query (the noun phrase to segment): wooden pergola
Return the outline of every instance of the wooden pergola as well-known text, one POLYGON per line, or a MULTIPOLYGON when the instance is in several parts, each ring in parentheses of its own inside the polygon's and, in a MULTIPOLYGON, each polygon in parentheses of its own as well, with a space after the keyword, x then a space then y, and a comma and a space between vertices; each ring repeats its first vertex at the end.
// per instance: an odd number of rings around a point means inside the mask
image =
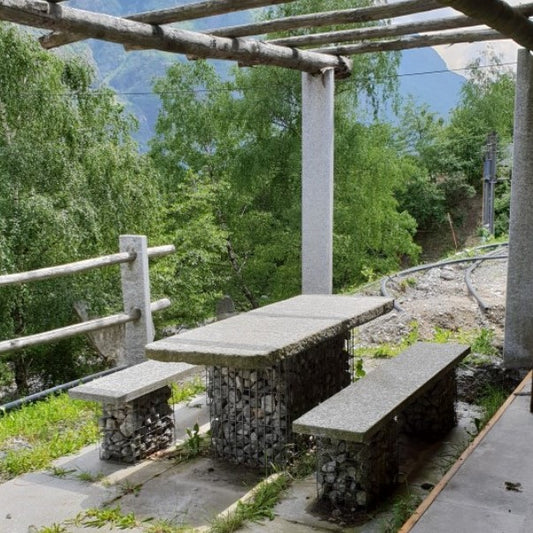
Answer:
POLYGON ((510 250, 507 302, 505 357, 508 366, 533 367, 533 250, 529 235, 533 224, 533 85, 533 20, 533 1, 514 6, 503 0, 401 0, 388 3, 378 0, 372 6, 302 14, 197 32, 181 29, 173 24, 233 12, 272 7, 278 4, 298 3, 299 0, 206 0, 187 4, 176 0, 176 7, 119 17, 71 8, 63 0, 0 0, 0 19, 50 31, 39 39, 43 47, 49 49, 89 38, 93 38, 122 44, 127 50, 152 49, 183 54, 190 58, 223 59, 237 61, 241 66, 269 65, 302 71, 302 292, 307 293, 330 293, 332 289, 333 176, 333 91, 335 79, 349 77, 352 70, 351 57, 359 54, 410 49, 439 45, 510 39, 522 47, 518 59, 513 178, 511 204, 510 250), (402 22, 401 17, 426 13, 423 22, 402 22), (438 10, 444 7, 454 8, 454 15, 445 17, 438 10))

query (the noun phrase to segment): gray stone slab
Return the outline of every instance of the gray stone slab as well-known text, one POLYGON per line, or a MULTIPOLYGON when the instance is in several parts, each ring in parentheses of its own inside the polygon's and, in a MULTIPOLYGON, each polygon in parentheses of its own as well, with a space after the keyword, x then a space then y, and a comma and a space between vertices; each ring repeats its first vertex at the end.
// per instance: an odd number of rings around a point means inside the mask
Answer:
POLYGON ((195 371, 195 366, 184 363, 163 363, 155 361, 147 361, 76 387, 68 391, 72 398, 118 404, 130 401, 164 386, 195 371))
POLYGON ((453 344, 417 343, 395 358, 388 361, 365 377, 342 390, 293 422, 293 430, 298 433, 317 435, 358 442, 363 442, 372 436, 385 422, 389 420, 415 395, 422 393, 434 384, 441 374, 455 365, 471 351, 469 346, 453 344))
POLYGON ((228 366, 240 368, 258 368, 271 366, 282 359, 300 352, 373 319, 391 310, 393 305, 393 299, 378 297, 363 297, 328 295, 302 295, 258 309, 157 341, 146 346, 147 357, 162 361, 183 361, 195 364, 228 366))

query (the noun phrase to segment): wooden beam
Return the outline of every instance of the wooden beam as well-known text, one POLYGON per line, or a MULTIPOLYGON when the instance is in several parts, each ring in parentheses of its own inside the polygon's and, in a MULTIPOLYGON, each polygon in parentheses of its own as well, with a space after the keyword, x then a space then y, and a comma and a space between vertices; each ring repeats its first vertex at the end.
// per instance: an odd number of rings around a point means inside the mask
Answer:
MULTIPOLYGON (((171 8, 135 14, 125 17, 126 19, 141 22, 160 25, 190 20, 229 13, 254 8, 283 3, 288 3, 296 0, 242 0, 238 1, 234 0, 206 0, 203 1, 171 8)), ((49 49, 75 42, 83 39, 83 37, 61 32, 53 32, 44 36, 40 40, 41 44, 44 48, 49 49)))
POLYGON ((263 43, 253 40, 220 38, 194 32, 167 27, 154 26, 107 15, 70 8, 37 0, 0 0, 0 19, 35 27, 70 32, 81 35, 86 38, 94 38, 118 43, 135 48, 150 49, 186 54, 202 58, 234 60, 244 65, 264 64, 293 69, 314 74, 325 68, 334 68, 337 77, 347 77, 351 71, 351 62, 345 59, 263 43))
POLYGON ((360 8, 314 13, 288 17, 249 24, 205 30, 208 34, 227 37, 240 37, 265 34, 274 32, 311 27, 366 22, 413 14, 442 8, 437 0, 407 0, 397 3, 360 8))
POLYGON ((466 15, 472 17, 489 26, 510 38, 527 49, 533 50, 533 23, 506 2, 502 0, 484 0, 481 2, 478 0, 438 0, 441 5, 451 7, 462 12, 466 15))
MULTIPOLYGON (((455 16, 441 19, 392 25, 377 26, 330 32, 326 32, 268 40, 264 41, 273 44, 296 47, 305 46, 314 46, 322 44, 329 44, 379 38, 401 36, 410 34, 464 28, 479 25, 479 21, 471 17, 463 16, 455 16)), ((523 15, 529 17, 533 16, 533 2, 515 7, 517 11, 523 15)))
POLYGON ((313 51, 319 51, 323 54, 330 54, 334 55, 341 54, 348 56, 377 52, 406 50, 407 49, 420 48, 451 44, 479 42, 494 40, 510 39, 496 30, 488 29, 483 30, 467 30, 460 32, 435 34, 411 35, 400 39, 384 41, 370 41, 357 44, 322 48, 313 51))

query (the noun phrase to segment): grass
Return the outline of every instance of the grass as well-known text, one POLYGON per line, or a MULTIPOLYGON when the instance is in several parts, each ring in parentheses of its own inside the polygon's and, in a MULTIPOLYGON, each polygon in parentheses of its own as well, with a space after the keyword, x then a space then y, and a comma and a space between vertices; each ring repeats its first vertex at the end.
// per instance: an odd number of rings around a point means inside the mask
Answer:
POLYGON ((489 384, 485 386, 476 403, 481 406, 484 412, 483 416, 479 421, 479 425, 478 430, 482 429, 486 424, 494 415, 509 396, 509 392, 500 387, 489 384))
MULTIPOLYGON (((55 396, 51 396, 43 401, 27 405, 18 410, 5 413, 0 419, 0 449, 3 453, 0 462, 0 479, 8 479, 29 471, 48 468, 53 460, 76 451, 86 445, 97 441, 99 436, 97 417, 100 412, 99 404, 70 399, 66 393, 55 396)), ((54 475, 59 475, 59 471, 54 475)))
MULTIPOLYGON (((75 452, 87 445, 98 441, 99 435, 97 419, 101 412, 100 404, 71 399, 66 392, 6 413, 0 413, 0 481, 10 479, 27 472, 50 468, 53 460, 75 452)), ((181 386, 172 385, 171 404, 185 401, 205 390, 203 379, 198 378, 181 386)), ((68 474, 56 467, 51 469, 52 474, 60 477, 68 474)))
POLYGON ((245 502, 239 501, 234 511, 218 517, 211 524, 210 533, 231 533, 238 530, 246 521, 256 522, 269 518, 271 521, 274 517, 273 508, 280 499, 283 493, 288 486, 290 481, 290 476, 286 473, 282 472, 270 481, 268 479, 262 482, 254 491, 252 498, 245 502))
POLYGON ((383 526, 381 530, 382 533, 396 533, 402 526, 412 515, 421 502, 421 497, 411 494, 406 494, 396 499, 392 505, 392 515, 383 526))
POLYGON ((196 377, 191 381, 181 385, 171 384, 171 388, 172 392, 169 402, 171 405, 183 402, 188 400, 196 395, 201 393, 205 391, 205 383, 200 377, 196 377))
POLYGON ((91 508, 78 514, 73 520, 68 522, 78 527, 86 527, 101 528, 105 526, 109 526, 124 530, 133 528, 141 525, 141 522, 135 517, 134 513, 122 514, 120 507, 116 507, 99 509, 97 508, 91 508))

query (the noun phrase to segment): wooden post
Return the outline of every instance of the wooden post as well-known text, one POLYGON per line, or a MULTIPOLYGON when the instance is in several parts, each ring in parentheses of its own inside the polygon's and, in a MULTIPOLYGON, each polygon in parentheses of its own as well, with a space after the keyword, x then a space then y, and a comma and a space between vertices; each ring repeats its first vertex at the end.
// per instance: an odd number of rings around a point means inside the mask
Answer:
POLYGON ((333 214, 333 176, 334 130, 333 110, 334 102, 334 69, 327 69, 322 74, 316 75, 302 74, 302 294, 332 294, 333 214))
POLYGON ((508 271, 507 282, 504 351, 504 363, 506 367, 531 369, 533 364, 533 246, 531 235, 533 224, 533 135, 533 58, 529 50, 521 49, 518 53, 515 111, 513 159, 513 174, 511 184, 511 198, 508 271))
POLYGON ((121 265, 121 278, 124 312, 130 314, 137 308, 140 312, 140 319, 126 324, 124 361, 117 361, 117 365, 131 365, 145 361, 145 345, 153 341, 154 333, 150 304, 150 289, 148 257, 146 236, 132 235, 120 235, 120 252, 132 252, 136 254, 135 260, 121 265))

